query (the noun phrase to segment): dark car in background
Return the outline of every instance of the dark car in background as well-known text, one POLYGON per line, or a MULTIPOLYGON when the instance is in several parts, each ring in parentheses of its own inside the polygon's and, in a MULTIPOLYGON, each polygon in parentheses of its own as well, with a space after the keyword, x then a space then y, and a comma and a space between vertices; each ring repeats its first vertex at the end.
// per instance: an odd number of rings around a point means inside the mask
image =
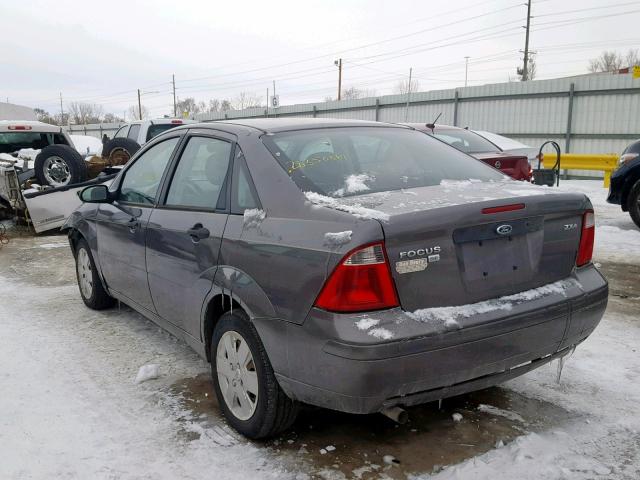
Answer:
POLYGON ((636 225, 640 228, 640 139, 629 145, 623 152, 620 158, 618 168, 612 173, 609 194, 607 200, 609 203, 621 205, 623 211, 628 212, 636 225))
POLYGON ((169 130, 145 144, 110 185, 94 185, 80 193, 85 203, 66 221, 81 297, 90 309, 106 308, 121 300, 185 341, 211 363, 212 378, 221 409, 231 425, 249 438, 274 435, 291 426, 302 403, 358 414, 380 412, 402 421, 403 408, 484 388, 510 379, 567 354, 593 331, 605 311, 609 285, 591 261, 595 228, 592 204, 584 194, 553 191, 515 181, 438 140, 404 126, 367 122, 291 118, 243 120, 190 125, 169 130))
POLYGON ((502 151, 498 146, 482 136, 468 129, 445 125, 438 125, 415 123, 405 123, 420 131, 437 138, 457 149, 501 171, 516 180, 531 181, 532 175, 532 168, 526 153, 510 153, 502 151))

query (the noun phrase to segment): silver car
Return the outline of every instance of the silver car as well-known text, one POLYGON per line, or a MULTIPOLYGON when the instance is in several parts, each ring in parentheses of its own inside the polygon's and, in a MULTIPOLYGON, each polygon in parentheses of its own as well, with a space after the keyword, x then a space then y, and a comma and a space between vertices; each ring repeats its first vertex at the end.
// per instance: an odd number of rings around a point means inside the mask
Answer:
POLYGON ((144 146, 110 185, 88 186, 81 194, 84 203, 65 224, 76 260, 81 299, 92 309, 108 308, 118 298, 185 341, 211 363, 212 377, 220 407, 231 425, 251 439, 278 434, 293 423, 301 403, 357 414, 382 413, 400 422, 407 416, 403 408, 495 385, 567 354, 594 330, 607 306, 608 284, 591 261, 595 228, 592 205, 584 194, 559 192, 518 182, 443 142, 405 126, 368 122, 292 118, 247 120, 189 125, 167 131, 144 146))

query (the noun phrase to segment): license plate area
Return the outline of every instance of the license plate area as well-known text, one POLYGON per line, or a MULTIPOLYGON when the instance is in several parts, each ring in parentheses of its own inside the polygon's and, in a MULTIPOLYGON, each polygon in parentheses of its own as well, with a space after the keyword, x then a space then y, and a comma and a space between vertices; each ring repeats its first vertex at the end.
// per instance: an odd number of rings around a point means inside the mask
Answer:
POLYGON ((464 284, 468 291, 476 293, 489 292, 499 295, 531 282, 536 276, 542 253, 544 238, 543 217, 535 217, 507 222, 497 222, 459 229, 454 232, 454 239, 459 267, 464 284))

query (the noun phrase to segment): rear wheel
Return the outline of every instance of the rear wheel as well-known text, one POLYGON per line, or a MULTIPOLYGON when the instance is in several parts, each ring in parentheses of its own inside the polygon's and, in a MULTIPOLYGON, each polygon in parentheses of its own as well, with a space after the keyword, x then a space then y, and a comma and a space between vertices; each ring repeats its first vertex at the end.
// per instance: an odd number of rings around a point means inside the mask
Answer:
POLYGON ((632 188, 627 198, 627 208, 632 219, 636 225, 640 228, 640 180, 638 180, 632 188))
POLYGON ((78 243, 76 249, 76 268, 77 280, 81 296, 85 305, 94 310, 102 310, 110 307, 116 302, 105 290, 100 279, 93 260, 89 246, 85 240, 81 239, 78 243))
POLYGON ((254 327, 245 313, 241 311, 223 313, 215 328, 211 344, 211 361, 213 382, 220 407, 229 423, 239 432, 247 437, 255 439, 273 436, 289 428, 295 420, 298 410, 298 405, 286 396, 279 386, 263 345, 254 327))

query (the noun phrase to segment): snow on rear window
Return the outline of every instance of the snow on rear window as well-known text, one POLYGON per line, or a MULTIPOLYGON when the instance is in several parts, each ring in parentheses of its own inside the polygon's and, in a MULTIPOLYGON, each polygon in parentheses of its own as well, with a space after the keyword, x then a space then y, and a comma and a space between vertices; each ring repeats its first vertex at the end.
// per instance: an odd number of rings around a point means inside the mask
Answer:
POLYGON ((345 197, 357 195, 438 185, 444 180, 455 181, 468 181, 472 179, 483 182, 504 180, 504 176, 490 167, 423 133, 404 128, 368 127, 344 127, 340 128, 323 128, 281 133, 263 136, 263 141, 279 163, 303 192, 312 192, 327 197, 345 197))

